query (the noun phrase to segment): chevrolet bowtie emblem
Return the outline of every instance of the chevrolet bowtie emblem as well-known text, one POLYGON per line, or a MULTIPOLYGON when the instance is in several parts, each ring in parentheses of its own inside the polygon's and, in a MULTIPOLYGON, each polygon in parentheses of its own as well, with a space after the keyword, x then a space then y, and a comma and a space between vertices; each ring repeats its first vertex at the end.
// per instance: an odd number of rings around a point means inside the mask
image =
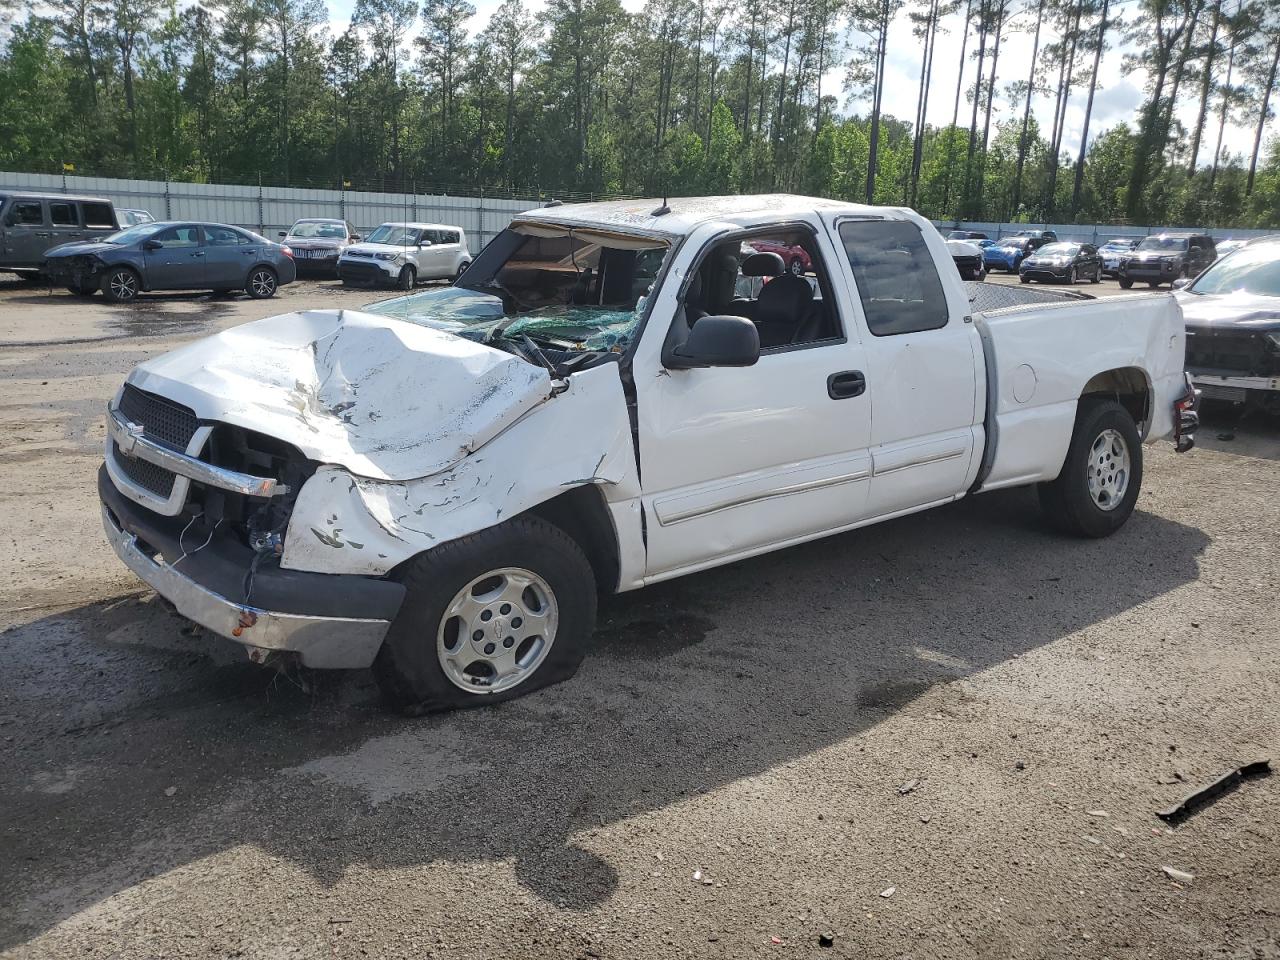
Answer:
POLYGON ((138 440, 144 437, 145 431, 143 425, 131 422, 127 422, 125 426, 125 434, 117 439, 117 444, 122 454, 132 457, 138 440))

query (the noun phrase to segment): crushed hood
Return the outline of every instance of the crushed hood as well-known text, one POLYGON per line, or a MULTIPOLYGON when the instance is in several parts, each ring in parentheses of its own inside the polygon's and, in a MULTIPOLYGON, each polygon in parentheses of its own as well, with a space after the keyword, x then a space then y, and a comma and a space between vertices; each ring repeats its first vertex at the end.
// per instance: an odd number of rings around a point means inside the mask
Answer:
POLYGON ((552 394, 548 372, 508 353, 430 327, 360 312, 326 310, 285 314, 227 330, 141 364, 128 378, 132 385, 191 407, 202 420, 220 421, 272 436, 295 446, 311 459, 341 466, 361 477, 397 481, 425 477, 453 466, 552 394))
POLYGON ((1186 291, 1179 291, 1175 295, 1188 325, 1203 326, 1240 326, 1246 328, 1271 329, 1280 327, 1280 298, 1239 292, 1227 294, 1197 294, 1186 291))

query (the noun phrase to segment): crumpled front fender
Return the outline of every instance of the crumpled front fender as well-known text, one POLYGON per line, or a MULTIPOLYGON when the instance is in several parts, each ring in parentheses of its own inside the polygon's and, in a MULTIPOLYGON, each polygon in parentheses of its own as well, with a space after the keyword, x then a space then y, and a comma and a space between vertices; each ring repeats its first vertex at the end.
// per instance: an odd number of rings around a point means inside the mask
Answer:
POLYGON ((498 436, 445 471, 410 481, 385 481, 359 477, 338 466, 323 466, 302 486, 291 516, 281 564, 284 568, 329 573, 381 575, 420 552, 496 524, 544 502, 575 486, 602 484, 607 501, 622 501, 639 497, 639 484, 628 415, 616 364, 606 364, 571 376, 568 390, 530 411, 498 436))

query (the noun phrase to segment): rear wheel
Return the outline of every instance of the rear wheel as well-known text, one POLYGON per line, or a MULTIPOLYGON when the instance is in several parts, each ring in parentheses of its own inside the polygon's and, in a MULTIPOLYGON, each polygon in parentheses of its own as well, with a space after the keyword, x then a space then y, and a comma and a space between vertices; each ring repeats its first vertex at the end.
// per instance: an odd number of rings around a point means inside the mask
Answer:
POLYGON ((1077 283, 1078 279, 1078 273, 1077 268, 1073 265, 1070 270, 1066 279, 1066 283, 1073 285, 1077 283))
POLYGON ((794 275, 802 277, 805 271, 804 264, 801 258, 797 256, 791 259, 789 265, 789 271, 794 275))
POLYGON ((250 271, 244 291, 253 299, 266 299, 274 296, 278 287, 278 281, 275 271, 268 267, 259 266, 250 271))
POLYGON ((1030 282, 1030 278, 1025 274, 1020 273, 1019 276, 1020 282, 1025 284, 1030 282))
POLYGON ((469 261, 464 260, 459 265, 457 270, 452 279, 456 282, 470 265, 469 261))
POLYGON ((1092 279, 1092 283, 1097 284, 1101 282, 1103 275, 1102 268, 1098 267, 1095 271, 1095 273, 1092 279))
POLYGON ((1116 401, 1086 398, 1081 401, 1069 450, 1060 475, 1055 481, 1039 484, 1039 498, 1046 517, 1056 529, 1078 536, 1097 538, 1109 535, 1122 526, 1132 513, 1140 491, 1143 467, 1141 440, 1135 422, 1127 410, 1116 401))
POLYGON ((389 703, 403 712, 416 713, 501 702, 572 677, 584 658, 596 614, 596 585, 591 566, 577 543, 559 528, 537 517, 519 517, 433 549, 408 562, 401 577, 408 593, 373 666, 376 678, 389 703))
POLYGON ((114 303, 126 303, 134 301, 140 291, 140 279, 137 273, 128 267, 116 267, 107 271, 101 282, 101 288, 105 298, 114 303))

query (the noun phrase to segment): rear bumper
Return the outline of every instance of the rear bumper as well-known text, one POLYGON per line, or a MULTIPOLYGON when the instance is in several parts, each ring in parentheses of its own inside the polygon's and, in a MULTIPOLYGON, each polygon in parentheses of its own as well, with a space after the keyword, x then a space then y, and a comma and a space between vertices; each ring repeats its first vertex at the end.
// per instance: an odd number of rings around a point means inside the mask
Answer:
POLYGON ((1185 388, 1174 404, 1173 418, 1175 450, 1180 453, 1186 452, 1193 448, 1195 441, 1195 433, 1199 425, 1198 411, 1201 393, 1195 387, 1191 375, 1184 373, 1185 388))
POLYGON ((371 665, 405 596, 402 584, 370 577, 299 572, 263 564, 253 573, 250 592, 245 591, 254 553, 228 536, 212 536, 206 531, 186 532, 187 518, 165 518, 139 507, 116 492, 105 470, 99 473, 104 529, 113 549, 124 564, 176 608, 181 615, 222 636, 244 645, 251 658, 262 662, 272 652, 296 653, 304 666, 319 668, 361 668, 371 665))

